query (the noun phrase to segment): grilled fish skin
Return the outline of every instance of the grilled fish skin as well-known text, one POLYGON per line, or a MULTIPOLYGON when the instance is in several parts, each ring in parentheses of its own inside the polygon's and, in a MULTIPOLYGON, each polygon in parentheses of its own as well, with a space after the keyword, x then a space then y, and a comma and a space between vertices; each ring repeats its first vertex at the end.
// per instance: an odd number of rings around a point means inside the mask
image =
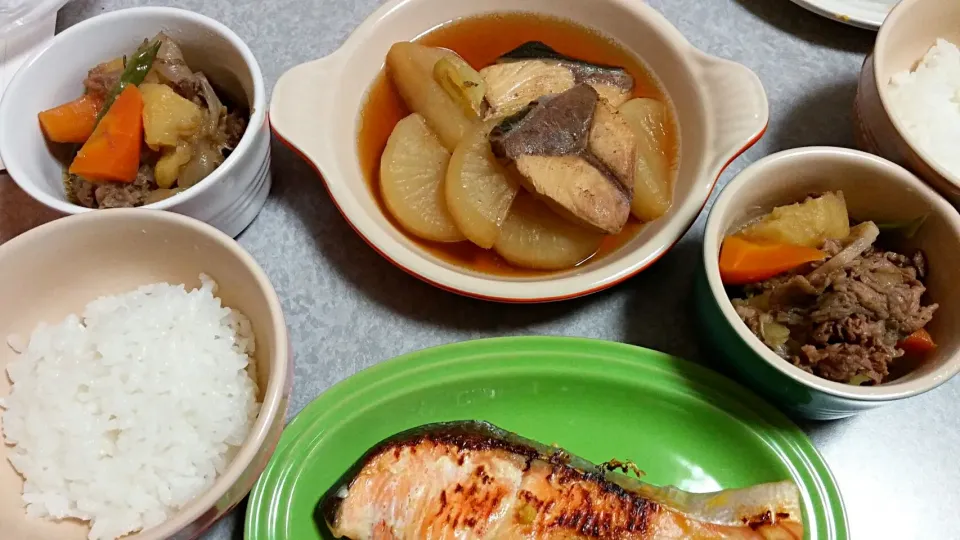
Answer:
POLYGON ((542 445, 483 422, 470 421, 426 425, 398 434, 375 446, 320 500, 316 516, 337 537, 355 540, 538 539, 719 539, 798 540, 804 538, 798 491, 794 483, 787 481, 709 494, 692 494, 673 488, 659 488, 613 471, 614 464, 597 466, 560 450, 542 445))

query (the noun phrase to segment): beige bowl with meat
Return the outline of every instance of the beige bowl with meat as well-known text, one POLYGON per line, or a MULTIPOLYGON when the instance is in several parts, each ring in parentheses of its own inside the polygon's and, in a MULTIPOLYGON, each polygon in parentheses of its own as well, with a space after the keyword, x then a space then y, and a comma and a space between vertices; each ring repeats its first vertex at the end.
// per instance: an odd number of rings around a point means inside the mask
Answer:
POLYGON ((103 208, 135 206, 177 212, 206 222, 236 237, 260 212, 270 188, 269 132, 266 120, 266 93, 260 68, 250 49, 234 32, 208 17, 180 9, 147 7, 120 10, 88 19, 57 35, 41 52, 26 62, 10 83, 0 102, 0 153, 10 175, 25 192, 44 205, 63 214, 77 214, 103 208), (119 82, 134 76, 140 61, 149 64, 140 79, 113 101, 119 82), (116 135, 110 144, 97 146, 94 139, 106 140, 105 134, 116 135), (120 134, 142 132, 140 140, 120 134), (132 111, 141 108, 139 126, 132 111), (70 102, 76 107, 59 108, 70 102), (67 168, 77 174, 64 175, 67 168))
MULTIPOLYGON (((703 256, 704 270, 697 290, 706 337, 756 389, 801 416, 819 419, 839 418, 932 390, 960 372, 960 337, 953 331, 960 322, 960 303, 954 277, 960 261, 960 213, 936 192, 906 170, 881 158, 850 149, 815 147, 780 152, 751 165, 730 182, 716 201, 706 225, 703 256), (802 229, 805 234, 817 228, 825 230, 806 240, 800 236, 770 240, 769 218, 756 222, 775 208, 804 202, 813 194, 820 205, 844 207, 836 230, 817 224, 802 229), (915 351, 908 339, 922 328, 935 344, 915 351), (775 246, 778 256, 764 255, 764 268, 756 264, 756 245, 775 246), (751 244, 735 252, 734 236, 751 244), (766 232, 750 224, 765 223, 766 232), (789 329, 780 339, 774 334, 789 329), (823 194, 831 192, 832 203, 823 194)), ((796 208, 779 211, 782 223, 794 220, 796 208)))

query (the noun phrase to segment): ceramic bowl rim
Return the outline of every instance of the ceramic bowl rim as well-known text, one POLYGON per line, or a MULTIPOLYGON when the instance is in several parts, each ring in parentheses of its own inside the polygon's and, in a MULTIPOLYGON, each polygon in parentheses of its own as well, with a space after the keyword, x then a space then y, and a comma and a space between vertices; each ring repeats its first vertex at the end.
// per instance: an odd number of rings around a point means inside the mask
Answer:
MULTIPOLYGON (((73 25, 55 36, 25 62, 11 80, 0 102, 0 118, 7 108, 15 106, 18 93, 29 91, 33 65, 53 47, 62 47, 79 37, 74 37, 93 27, 111 25, 132 19, 164 16, 192 22, 225 39, 242 57, 253 83, 252 105, 247 126, 237 146, 213 172, 194 186, 166 199, 139 207, 143 209, 167 210, 197 198, 233 174, 243 156, 253 151, 253 145, 259 129, 265 122, 268 108, 265 82, 258 61, 249 46, 232 30, 223 24, 207 16, 181 8, 152 6, 121 9, 97 15, 73 25)), ((34 182, 23 173, 17 153, 0 151, 0 155, 11 154, 3 159, 7 172, 19 187, 31 197, 49 208, 64 214, 82 214, 97 210, 72 203, 65 199, 52 196, 36 186, 34 182)), ((7 137, 0 137, 0 149, 6 149, 10 143, 6 143, 7 137)))
POLYGON ((898 400, 921 394, 940 386, 960 371, 960 351, 954 351, 939 370, 902 383, 892 382, 880 386, 866 387, 848 385, 820 378, 797 367, 778 356, 753 334, 736 313, 730 300, 725 293, 720 277, 717 256, 720 240, 726 231, 721 228, 721 224, 741 189, 753 183, 763 181, 770 166, 783 161, 804 161, 814 159, 848 163, 882 169, 888 176, 884 179, 915 191, 929 203, 932 211, 947 218, 946 222, 952 225, 956 236, 960 238, 960 214, 931 188, 907 170, 883 158, 853 149, 822 146, 797 148, 774 153, 748 166, 727 184, 713 205, 705 227, 702 256, 710 293, 728 325, 756 356, 785 376, 810 389, 833 396, 859 402, 882 402, 898 400))
POLYGON ((879 30, 872 54, 867 56, 875 63, 873 75, 882 107, 885 113, 899 136, 905 143, 909 149, 934 171, 955 187, 960 188, 960 173, 955 173, 944 167, 939 161, 934 159, 923 147, 915 143, 913 137, 909 136, 899 118, 893 112, 893 108, 888 95, 887 81, 880 81, 880 70, 876 69, 876 64, 883 65, 886 61, 886 43, 895 26, 903 19, 909 16, 910 10, 916 4, 925 0, 901 0, 898 4, 893 7, 879 30))
POLYGON ((57 234, 62 230, 82 227, 97 221, 113 221, 120 227, 143 221, 160 222, 166 226, 185 229, 196 236, 208 238, 227 249, 241 267, 255 279, 259 295, 265 301, 274 335, 273 353, 268 360, 271 366, 270 379, 265 389, 257 418, 238 452, 223 473, 218 476, 210 488, 195 498, 186 506, 160 525, 134 534, 129 538, 168 538, 199 519, 220 501, 254 462, 255 457, 269 441, 271 427, 279 417, 285 416, 292 375, 289 371, 290 347, 281 302, 267 275, 251 255, 233 239, 214 227, 196 219, 175 213, 152 209, 126 208, 78 214, 57 219, 27 231, 0 246, 0 258, 25 246, 43 241, 46 237, 57 234))

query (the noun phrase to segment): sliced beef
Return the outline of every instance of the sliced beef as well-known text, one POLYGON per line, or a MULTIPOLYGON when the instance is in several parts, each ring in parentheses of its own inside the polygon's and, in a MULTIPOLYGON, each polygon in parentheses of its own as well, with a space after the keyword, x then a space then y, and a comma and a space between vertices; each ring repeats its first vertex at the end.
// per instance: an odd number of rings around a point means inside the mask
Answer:
POLYGON ((796 347, 786 355, 797 365, 824 378, 844 382, 882 382, 889 373, 889 364, 904 354, 896 345, 901 339, 930 323, 938 304, 922 305, 926 289, 921 280, 927 271, 926 259, 920 251, 910 257, 872 246, 880 230, 872 223, 868 222, 852 228, 850 237, 841 241, 827 241, 821 249, 832 256, 824 262, 814 263, 809 267, 748 286, 745 290, 751 301, 735 300, 738 314, 761 340, 762 322, 767 316, 791 329, 791 343, 796 347))
POLYGON ((770 316, 766 313, 744 301, 739 299, 734 301, 735 310, 740 317, 755 335, 761 336, 762 328, 762 316, 770 316))
POLYGON ((87 76, 83 83, 86 93, 99 97, 101 99, 105 99, 110 91, 117 83, 122 73, 122 70, 108 70, 108 64, 101 64, 88 71, 87 76))
POLYGON ((194 78, 191 77, 172 84, 172 86, 176 93, 188 100, 189 100, 201 107, 205 107, 206 105, 200 94, 201 90, 198 81, 194 78))
POLYGON ((880 384, 889 374, 888 366, 895 356, 891 353, 897 351, 884 347, 866 347, 857 344, 837 343, 821 348, 811 345, 802 345, 800 354, 794 358, 794 363, 802 369, 829 380, 847 383, 852 381, 859 382, 856 377, 864 377, 875 384, 880 384))
POLYGON ((926 278, 926 270, 927 266, 925 254, 921 250, 917 250, 911 258, 911 262, 914 268, 916 268, 917 277, 921 279, 926 278))
POLYGON ((872 250, 846 267, 846 274, 840 282, 834 285, 834 290, 849 292, 855 295, 863 312, 871 315, 874 319, 886 321, 888 327, 906 336, 923 327, 931 320, 938 304, 923 306, 921 301, 926 289, 918 277, 920 272, 911 259, 902 255, 888 251, 872 250))
POLYGON ((126 208, 140 206, 144 204, 146 198, 150 191, 157 188, 154 178, 153 170, 150 165, 141 165, 136 179, 133 183, 110 182, 97 185, 95 192, 96 201, 99 208, 126 208))
POLYGON ((65 181, 66 192, 70 201, 88 208, 97 208, 97 202, 94 193, 96 188, 95 184, 91 183, 76 175, 68 174, 65 181))
POLYGON ((828 345, 832 343, 850 343, 870 347, 884 343, 886 339, 886 329, 883 321, 872 321, 860 315, 856 315, 841 319, 824 322, 815 326, 811 335, 813 341, 818 345, 828 345))
POLYGON ((785 310, 797 308, 805 308, 809 306, 816 300, 818 293, 817 289, 802 275, 788 275, 786 279, 780 280, 769 288, 769 302, 772 309, 778 310, 785 310))
POLYGON ((861 255, 870 248, 879 236, 879 228, 872 222, 865 222, 850 229, 850 236, 845 240, 843 249, 806 276, 808 281, 819 290, 825 289, 837 276, 845 267, 853 262, 861 255))
POLYGON ((824 293, 817 300, 816 307, 810 312, 810 321, 815 324, 842 320, 864 311, 860 305, 855 294, 844 291, 831 290, 824 293))
POLYGON ((247 113, 234 109, 227 114, 224 121, 224 129, 226 136, 226 148, 233 149, 238 145, 247 127, 248 119, 247 113))

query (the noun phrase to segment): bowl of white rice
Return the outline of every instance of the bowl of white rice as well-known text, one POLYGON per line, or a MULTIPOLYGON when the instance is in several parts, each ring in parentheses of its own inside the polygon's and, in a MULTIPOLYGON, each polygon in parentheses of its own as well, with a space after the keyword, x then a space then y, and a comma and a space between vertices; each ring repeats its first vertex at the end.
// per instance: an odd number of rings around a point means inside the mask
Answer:
POLYGON ((161 211, 131 209, 89 213, 64 218, 36 228, 0 246, 0 433, 0 538, 22 540, 83 540, 195 538, 247 495, 271 455, 283 427, 291 385, 292 366, 286 330, 278 297, 258 264, 230 237, 192 218, 161 211))
POLYGON ((902 0, 891 12, 880 29, 873 54, 867 57, 861 73, 855 107, 855 130, 858 146, 862 149, 885 157, 910 169, 956 205, 960 203, 960 155, 957 145, 960 140, 960 0, 902 0))

